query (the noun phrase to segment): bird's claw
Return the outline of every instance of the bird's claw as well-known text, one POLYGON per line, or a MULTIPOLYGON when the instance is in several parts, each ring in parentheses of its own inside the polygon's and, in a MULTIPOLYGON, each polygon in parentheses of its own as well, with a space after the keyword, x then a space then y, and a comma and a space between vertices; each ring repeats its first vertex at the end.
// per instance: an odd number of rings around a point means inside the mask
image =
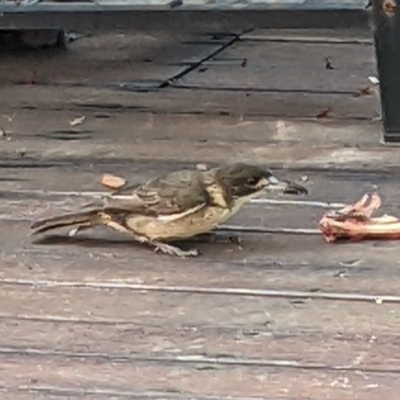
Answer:
POLYGON ((202 239, 209 242, 225 242, 227 241, 234 244, 239 245, 243 242, 240 236, 232 234, 227 234, 229 235, 219 232, 209 232, 211 233, 207 233, 200 236, 199 237, 200 241, 202 239))
POLYGON ((191 249, 186 251, 174 246, 164 243, 153 243, 155 252, 162 252, 162 253, 174 256, 183 257, 183 258, 188 257, 194 257, 199 255, 198 250, 194 249, 191 249))
POLYGON ((237 245, 240 246, 242 242, 242 238, 240 236, 234 235, 229 235, 228 238, 228 240, 232 243, 237 245))

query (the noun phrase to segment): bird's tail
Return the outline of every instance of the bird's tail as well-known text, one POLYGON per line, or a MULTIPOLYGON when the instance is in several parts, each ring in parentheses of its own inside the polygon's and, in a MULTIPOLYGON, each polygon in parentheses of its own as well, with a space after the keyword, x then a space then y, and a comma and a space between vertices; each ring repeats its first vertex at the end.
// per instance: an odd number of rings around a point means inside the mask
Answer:
POLYGON ((31 226, 32 232, 31 230, 30 236, 40 233, 43 233, 50 230, 58 228, 70 226, 91 225, 95 225, 99 218, 99 211, 101 210, 95 209, 90 210, 76 213, 65 214, 60 216, 57 216, 46 219, 35 221, 31 226))

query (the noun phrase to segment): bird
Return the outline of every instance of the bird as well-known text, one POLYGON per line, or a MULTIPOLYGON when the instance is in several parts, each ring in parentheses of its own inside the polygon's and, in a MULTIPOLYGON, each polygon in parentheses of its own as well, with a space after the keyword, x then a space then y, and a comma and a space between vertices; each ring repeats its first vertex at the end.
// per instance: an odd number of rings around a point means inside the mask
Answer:
POLYGON ((183 250, 171 243, 210 233, 233 216, 251 199, 258 196, 264 191, 274 191, 293 194, 307 194, 307 190, 302 186, 288 181, 279 181, 269 169, 246 163, 237 162, 232 164, 226 164, 205 170, 195 170, 187 169, 173 172, 154 178, 142 183, 126 184, 103 198, 99 204, 91 203, 75 213, 64 214, 32 222, 30 236, 63 227, 71 227, 76 232, 98 225, 103 225, 128 235, 136 241, 151 246, 155 251, 179 257, 188 257, 200 255, 197 249, 183 250))

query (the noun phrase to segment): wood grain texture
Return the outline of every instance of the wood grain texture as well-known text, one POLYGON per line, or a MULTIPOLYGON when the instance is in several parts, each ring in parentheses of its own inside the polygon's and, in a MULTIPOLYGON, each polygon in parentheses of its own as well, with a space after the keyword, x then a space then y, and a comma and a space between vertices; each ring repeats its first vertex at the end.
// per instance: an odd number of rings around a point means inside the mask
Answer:
MULTIPOLYGON (((209 34, 190 35, 98 35, 79 38, 66 52, 5 53, 0 72, 0 127, 4 133, 0 138, 0 243, 0 397, 8 400, 89 399, 259 400, 286 399, 396 400, 399 378, 398 243, 366 242, 327 246, 319 235, 243 234, 241 247, 226 240, 219 243, 188 241, 182 247, 198 246, 203 256, 192 261, 161 256, 121 235, 102 229, 84 232, 78 238, 68 239, 63 231, 34 242, 27 236, 32 219, 73 209, 92 199, 78 192, 99 192, 101 175, 108 172, 137 182, 164 172, 193 167, 200 162, 210 165, 239 159, 272 167, 277 176, 306 184, 311 194, 299 200, 347 203, 378 187, 386 211, 398 216, 398 152, 380 145, 380 121, 373 121, 379 109, 376 95, 356 96, 374 72, 372 47, 364 34, 339 33, 334 41, 317 41, 315 32, 298 32, 302 40, 290 41, 291 31, 251 32, 224 48, 231 36, 212 39, 209 34), (334 70, 325 70, 325 57, 330 57, 334 70)), ((251 203, 229 222, 237 226, 266 226, 274 228, 315 228, 325 209, 310 203, 251 203)), ((297 200, 286 196, 272 199, 297 200)))
POLYGON ((212 88, 239 88, 243 90, 250 89, 270 89, 286 91, 335 92, 342 92, 347 93, 365 85, 367 76, 375 74, 373 47, 349 44, 328 44, 306 43, 279 43, 269 42, 257 43, 244 41, 235 43, 215 60, 249 60, 243 68, 239 62, 234 67, 217 64, 203 73, 193 74, 182 80, 183 85, 202 87, 210 87, 209 82, 213 82, 212 88), (326 69, 326 58, 331 61, 332 69, 326 69))

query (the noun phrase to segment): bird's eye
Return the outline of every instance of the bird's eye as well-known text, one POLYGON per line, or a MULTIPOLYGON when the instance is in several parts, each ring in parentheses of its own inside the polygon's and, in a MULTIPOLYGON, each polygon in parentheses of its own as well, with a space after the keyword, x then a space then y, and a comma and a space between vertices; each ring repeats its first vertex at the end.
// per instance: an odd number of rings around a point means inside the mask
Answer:
POLYGON ((257 177, 253 176, 254 177, 250 177, 247 181, 247 182, 250 186, 254 186, 258 184, 259 180, 257 177))

